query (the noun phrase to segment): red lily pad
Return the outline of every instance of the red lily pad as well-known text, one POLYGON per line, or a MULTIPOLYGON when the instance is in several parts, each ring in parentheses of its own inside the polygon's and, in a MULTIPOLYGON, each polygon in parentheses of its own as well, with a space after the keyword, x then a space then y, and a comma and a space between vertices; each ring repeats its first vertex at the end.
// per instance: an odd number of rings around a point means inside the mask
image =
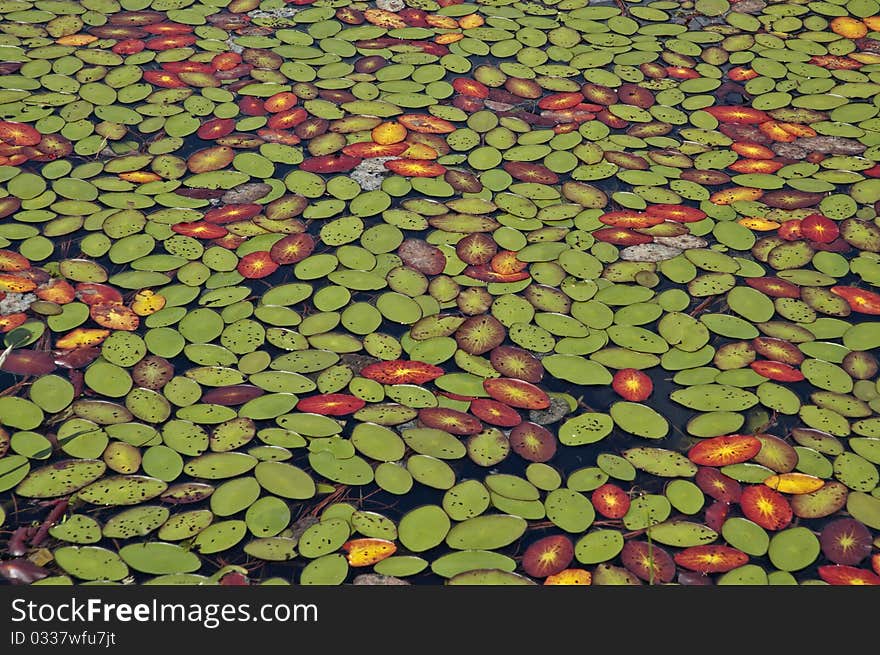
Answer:
POLYGON ((773 276, 769 277, 746 277, 745 281, 747 285, 760 291, 766 295, 773 297, 800 298, 800 287, 790 282, 773 276))
POLYGON ((609 227, 595 230, 591 233, 596 240, 617 245, 627 246, 644 244, 654 242, 654 237, 640 233, 628 228, 622 228, 609 227))
POLYGON ((871 554, 873 537, 870 530, 862 523, 852 518, 845 517, 831 521, 824 526, 819 536, 820 543, 823 554, 833 563, 854 566, 860 563, 871 554))
POLYGON ((741 510, 744 516, 755 523, 768 530, 781 530, 789 525, 793 517, 793 512, 790 504, 782 494, 763 485, 748 485, 743 488, 739 502, 741 510))
POLYGON ((361 163, 362 159, 344 154, 329 154, 310 158, 305 160, 299 164, 299 168, 308 172, 317 173, 338 173, 349 172, 361 163))
POLYGON ((872 315, 880 315, 880 294, 854 286, 838 285, 830 287, 831 292, 843 298, 854 312, 872 315))
POLYGON ((210 210, 204 215, 203 220, 208 223, 219 225, 251 219, 263 211, 263 206, 256 203, 240 203, 238 204, 229 204, 217 207, 210 210))
POLYGON ((482 384, 484 390, 493 398, 512 407, 524 409, 547 409, 550 405, 550 398, 543 390, 531 383, 514 378, 501 377, 485 379, 482 384))
POLYGON ((824 565, 818 567, 817 571, 821 579, 831 585, 880 585, 880 575, 868 570, 846 565, 838 564, 824 565))
POLYGON ((299 411, 324 415, 335 416, 347 415, 356 412, 367 404, 364 400, 352 395, 337 393, 327 393, 303 398, 298 401, 296 408, 299 411))
POLYGON ((225 236, 229 231, 220 225, 210 223, 203 221, 195 221, 186 223, 179 223, 171 226, 172 231, 185 236, 204 239, 213 239, 225 236))
POLYGON ((489 89, 483 84, 473 79, 462 77, 454 79, 451 84, 454 90, 459 94, 470 97, 484 99, 489 97, 489 89))
POLYGON ((742 491, 742 485, 734 479, 721 472, 715 468, 703 466, 699 468, 695 476, 694 480, 697 485, 702 491, 713 499, 729 503, 734 503, 739 502, 742 491))
POLYGON ((687 455, 690 460, 698 465, 719 467, 747 461, 756 455, 761 449, 761 441, 752 435, 724 435, 701 440, 689 449, 687 455))
POLYGON ((648 399, 653 391, 653 383, 651 379, 647 374, 640 370, 632 368, 624 368, 615 372, 612 381, 612 387, 616 393, 627 400, 634 402, 639 402, 648 399))
POLYGON ((734 105, 732 106, 722 106, 705 107, 703 110, 715 117, 718 121, 726 123, 747 124, 757 124, 771 120, 773 118, 763 111, 747 106, 734 105))
POLYGON ((655 204, 647 207, 645 211, 650 216, 654 216, 659 217, 665 220, 683 223, 697 222, 706 218, 707 214, 698 208, 684 205, 668 204, 655 204))
POLYGON ((34 146, 40 143, 42 136, 34 127, 26 123, 11 121, 0 121, 0 141, 17 146, 34 146))
POLYGON ((74 288, 76 298, 88 306, 104 304, 122 304, 123 300, 123 296, 119 290, 109 285, 100 283, 90 283, 83 282, 77 283, 74 288))
POLYGON ((744 565, 748 562, 749 558, 747 554, 735 548, 719 544, 709 544, 689 547, 675 554, 674 559, 675 563, 684 568, 705 574, 726 572, 744 565))
POLYGON ((477 434, 483 430, 483 426, 479 419, 466 413, 450 408, 440 407, 420 408, 417 419, 426 427, 438 429, 460 436, 477 434))
POLYGON ((806 238, 814 242, 827 244, 832 242, 837 239, 840 233, 837 223, 821 214, 811 214, 801 220, 800 227, 801 234, 806 238))
POLYGON ((244 384, 239 384, 213 388, 205 392, 200 399, 201 402, 226 406, 232 406, 241 405, 264 394, 264 390, 254 385, 244 384))
POLYGON ((572 561, 574 556, 574 547, 571 539, 564 535, 550 535, 536 541, 529 545, 523 555, 522 564, 524 572, 533 577, 542 578, 559 573, 566 569, 572 561))
POLYGON ((804 375, 797 369, 785 363, 771 360, 755 360, 748 365, 757 373, 769 379, 782 382, 796 382, 804 379, 804 375))
POLYGON ((501 427, 514 427, 520 424, 523 420, 521 416, 517 411, 505 404, 491 399, 478 398, 471 402, 469 411, 484 422, 501 427))
POLYGON ((509 435, 509 441, 511 450, 524 459, 533 462, 547 462, 553 458, 557 450, 557 438, 550 430, 536 423, 528 421, 523 421, 512 429, 509 435))
POLYGON ((270 275, 278 269, 279 264, 272 259, 268 251, 254 251, 243 256, 239 261, 236 268, 239 273, 244 277, 248 279, 257 279, 266 277, 270 275))
POLYGON ((592 493, 590 499, 592 504, 597 512, 606 518, 615 519, 623 518, 629 510, 631 504, 631 500, 628 494, 622 488, 615 484, 611 483, 605 483, 595 489, 592 493))
POLYGON ((792 367, 800 365, 806 357, 802 351, 790 342, 780 338, 760 336, 751 340, 751 344, 756 352, 770 360, 787 364, 792 367))
POLYGON ((656 584, 664 584, 672 581, 676 573, 676 564, 673 558, 666 550, 655 543, 638 540, 630 540, 625 543, 620 555, 624 567, 640 579, 656 584))
POLYGON ((446 372, 441 368, 431 364, 414 360, 401 360, 380 361, 368 365, 360 371, 360 376, 386 384, 424 384, 441 376, 446 372))
POLYGON ((438 177, 444 174, 447 169, 439 163, 427 160, 411 159, 401 159, 388 160, 384 163, 384 167, 393 172, 408 177, 438 177))
POLYGON ((408 143, 403 142, 388 144, 381 144, 368 141, 363 142, 358 142, 344 146, 342 152, 349 156, 363 159, 381 157, 396 157, 404 153, 409 147, 408 143))
POLYGON ((662 223, 666 220, 662 217, 632 210, 621 210, 617 211, 607 212, 598 217, 601 223, 615 227, 633 228, 631 229, 645 228, 662 223))
POLYGON ((704 515, 704 521, 707 527, 719 533, 730 512, 731 505, 723 501, 716 500, 706 508, 704 515))
POLYGON ((19 349, 10 351, 0 365, 0 370, 17 375, 42 376, 53 372, 56 368, 55 358, 50 352, 25 349, 19 349))
POLYGON ((296 233, 284 237, 271 246, 269 253, 270 258, 277 264, 281 265, 294 264, 310 256, 314 250, 316 243, 314 237, 307 233, 296 233))

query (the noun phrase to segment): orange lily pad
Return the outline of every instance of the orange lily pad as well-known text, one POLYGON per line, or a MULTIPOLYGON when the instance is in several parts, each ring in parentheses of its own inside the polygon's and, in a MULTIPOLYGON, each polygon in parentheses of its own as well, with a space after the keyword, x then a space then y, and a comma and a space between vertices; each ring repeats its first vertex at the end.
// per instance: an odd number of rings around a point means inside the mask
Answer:
POLYGON ((346 558, 350 566, 357 567, 369 566, 375 564, 392 555, 396 552, 397 548, 395 543, 386 539, 376 538, 358 538, 346 541, 342 546, 342 550, 346 551, 346 558))
POLYGON ((280 265, 272 259, 268 251, 255 251, 245 255, 240 259, 236 268, 239 273, 244 277, 248 279, 257 279, 266 277, 272 274, 280 265))
POLYGON ((739 503, 744 516, 755 523, 768 530, 781 530, 789 525, 793 517, 793 512, 789 503, 782 494, 766 486, 760 485, 748 485, 743 488, 739 503))
POLYGON ((76 328, 55 341, 55 348, 62 350, 66 350, 98 345, 104 341, 110 334, 111 330, 107 329, 87 328, 76 328))
POLYGON ((138 328, 140 321, 140 317, 129 307, 122 304, 110 303, 104 303, 100 304, 95 304, 90 306, 90 316, 95 322, 103 327, 115 330, 133 331, 138 328))
POLYGON ((647 399, 653 393, 653 383, 651 379, 647 374, 640 370, 632 368, 624 368, 615 372, 612 381, 612 387, 614 391, 627 400, 634 402, 639 402, 647 399))
POLYGON ((452 80, 452 87, 459 94, 470 97, 484 99, 489 97, 489 89, 483 84, 473 79, 462 77, 452 80))
POLYGON ((528 267, 528 263, 520 261, 517 257, 517 253, 513 251, 503 250, 494 255, 490 261, 489 266, 495 272, 504 275, 510 275, 522 272, 528 267))
POLYGON ((618 211, 606 212, 599 217, 600 222, 615 227, 622 227, 634 229, 650 227, 665 222, 663 217, 632 210, 620 210, 618 211))
POLYGON ((817 571, 821 579, 831 585, 880 585, 880 575, 868 570, 852 566, 839 564, 823 565, 818 567, 817 571))
POLYGON ((119 290, 107 284, 99 283, 80 282, 75 287, 76 298, 85 304, 89 305, 112 304, 122 304, 123 300, 123 296, 119 290))
POLYGON ((760 199, 763 195, 764 191, 760 189, 748 187, 732 187, 714 192, 709 198, 709 202, 718 205, 729 205, 739 201, 748 201, 760 199))
POLYGON ((214 239, 222 237, 228 233, 228 230, 220 225, 201 221, 193 221, 195 222, 179 223, 171 226, 172 231, 185 236, 204 239, 214 239))
POLYGON ((133 312, 140 316, 147 316, 155 313, 164 308, 166 301, 165 297, 149 289, 137 291, 130 305, 133 312))
POLYGON ((490 424, 502 427, 514 427, 520 424, 523 420, 521 416, 517 411, 505 404, 494 400, 482 398, 479 398, 472 401, 469 408, 470 412, 483 421, 490 424))
POLYGON ((575 107, 583 102, 584 98, 583 94, 579 92, 559 92, 544 97, 539 100, 537 105, 540 109, 555 110, 561 110, 575 107))
POLYGON ((298 411, 332 416, 337 416, 350 414, 355 412, 365 406, 365 401, 353 395, 337 393, 327 393, 303 398, 298 401, 296 408, 298 411))
POLYGON ((484 390, 493 398, 512 407, 537 410, 549 408, 550 404, 550 398, 542 389, 535 385, 520 379, 500 377, 485 379, 482 383, 484 390))
POLYGON ((747 554, 735 548, 719 544, 708 544, 688 547, 674 555, 675 563, 684 568, 706 574, 726 572, 744 565, 748 562, 749 558, 747 554))
POLYGON ((34 127, 28 124, 14 121, 0 121, 0 141, 17 146, 34 146, 40 143, 42 136, 34 127))
POLYGON ((14 272, 26 270, 31 268, 31 262, 20 254, 14 251, 4 249, 0 249, 0 271, 9 272, 14 272))
POLYGON ((545 578, 544 585, 590 585, 592 580, 592 574, 588 571, 584 569, 570 568, 549 576, 545 578))
POLYGON ((762 232, 775 230, 781 226, 779 222, 758 217, 745 217, 747 218, 738 219, 737 222, 747 228, 756 231, 762 232))
POLYGON ((759 124, 773 119, 763 111, 748 106, 734 105, 732 106, 713 106, 702 109, 721 122, 725 123, 746 124, 759 124))
POLYGON ((698 208, 684 205, 670 204, 665 204, 661 203, 648 206, 645 211, 650 216, 656 216, 671 221, 683 223, 697 222, 706 218, 707 214, 698 208))
POLYGON ((880 294, 853 286, 837 285, 830 288, 831 292, 843 298, 854 312, 872 315, 880 315, 880 294))
POLYGON ((788 473, 775 474, 768 477, 762 482, 770 488, 782 493, 795 494, 800 494, 811 493, 823 487, 825 483, 821 478, 806 474, 797 472, 786 472, 788 473))
POLYGON ((23 293, 31 291, 37 288, 37 283, 31 279, 10 273, 0 273, 0 292, 4 292, 23 293))
POLYGON ((785 165, 783 162, 766 159, 740 159, 728 166, 729 169, 742 174, 753 174, 757 173, 764 174, 773 174, 785 165))
POLYGON ((752 142, 737 142, 730 146, 731 150, 744 157, 751 159, 768 160, 772 159, 776 156, 774 151, 767 147, 761 144, 752 142))
POLYGON ((590 499, 592 504, 597 512, 606 518, 615 519, 623 518, 629 510, 631 504, 631 500, 628 494, 622 488, 615 484, 611 483, 605 483, 596 488, 592 493, 590 499))
POLYGON ((405 142, 401 142, 386 144, 382 144, 370 141, 364 141, 347 145, 343 147, 342 152, 347 155, 359 158, 396 157, 406 152, 411 145, 405 142))
POLYGON ((23 312, 18 312, 16 313, 0 316, 0 332, 6 333, 20 326, 27 321, 28 315, 23 312))
POLYGON ((413 360, 402 360, 398 359, 375 362, 364 367, 360 372, 360 376, 386 384, 423 384, 442 376, 445 372, 442 368, 424 362, 413 360))
POLYGON ((164 88, 186 88, 189 86, 184 82, 175 74, 167 71, 159 70, 146 70, 141 74, 144 80, 156 86, 164 88))
POLYGON ((34 292, 37 297, 42 300, 56 303, 57 304, 66 304, 76 299, 76 292, 74 287, 66 280, 62 278, 52 278, 46 285, 36 289, 34 292))
POLYGON ((693 462, 701 466, 712 466, 719 467, 747 461, 756 455, 761 450, 761 441, 752 435, 723 435, 700 440, 687 451, 688 458, 693 462))
POLYGON ((750 368, 762 376, 776 381, 787 382, 796 382, 804 379, 804 375, 797 369, 789 365, 782 362, 767 360, 759 360, 749 363, 750 368))
POLYGON ((384 166, 389 170, 400 175, 411 177, 437 177, 443 175, 447 169, 440 164, 429 160, 415 159, 394 159, 385 162, 384 166))

